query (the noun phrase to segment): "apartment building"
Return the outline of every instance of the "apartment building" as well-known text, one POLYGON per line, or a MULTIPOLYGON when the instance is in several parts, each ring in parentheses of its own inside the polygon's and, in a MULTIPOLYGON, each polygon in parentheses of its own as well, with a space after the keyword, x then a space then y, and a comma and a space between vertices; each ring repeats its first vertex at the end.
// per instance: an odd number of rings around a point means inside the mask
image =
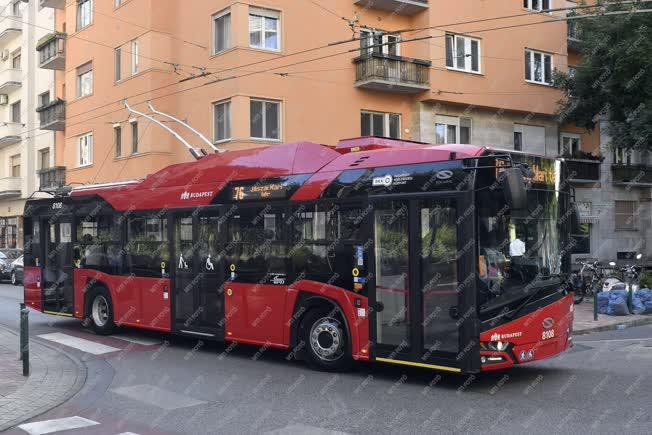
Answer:
POLYGON ((0 240, 0 248, 22 247, 22 217, 25 200, 39 189, 39 171, 49 169, 54 161, 54 134, 40 129, 40 122, 36 109, 48 103, 54 93, 54 74, 50 71, 40 69, 36 47, 43 36, 54 27, 54 11, 41 9, 36 1, 27 2, 14 0, 0 2, 1 13, 0 22, 0 240))

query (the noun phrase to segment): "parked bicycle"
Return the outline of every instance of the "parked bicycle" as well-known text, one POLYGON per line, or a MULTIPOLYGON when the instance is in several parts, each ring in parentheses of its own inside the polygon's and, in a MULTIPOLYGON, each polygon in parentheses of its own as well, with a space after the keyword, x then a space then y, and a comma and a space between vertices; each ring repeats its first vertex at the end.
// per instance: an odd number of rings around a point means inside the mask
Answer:
POLYGON ((571 274, 569 281, 570 286, 574 293, 574 303, 577 304, 581 303, 586 296, 592 296, 596 293, 604 278, 604 273, 603 268, 598 261, 580 261, 577 262, 581 265, 579 272, 575 272, 571 274))

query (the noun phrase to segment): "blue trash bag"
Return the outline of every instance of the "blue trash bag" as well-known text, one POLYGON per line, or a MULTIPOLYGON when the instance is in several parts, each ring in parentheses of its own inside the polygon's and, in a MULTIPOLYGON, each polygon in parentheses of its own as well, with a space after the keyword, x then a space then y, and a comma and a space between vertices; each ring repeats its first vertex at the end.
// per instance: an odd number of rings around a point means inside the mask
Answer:
POLYGON ((597 292, 597 297, 598 313, 601 314, 607 314, 607 311, 609 303, 609 293, 607 292, 599 292, 598 294, 597 292))
POLYGON ((607 315, 618 316, 622 316, 630 314, 627 304, 627 297, 618 295, 612 295, 609 300, 609 304, 607 310, 607 315))
POLYGON ((652 300, 647 300, 649 301, 644 302, 645 310, 643 314, 652 314, 652 300))
POLYGON ((646 309, 646 307, 639 297, 638 298, 638 293, 634 293, 632 297, 632 314, 638 315, 641 314, 645 313, 646 309))
POLYGON ((652 301, 652 290, 648 288, 643 288, 639 290, 638 290, 637 294, 640 300, 644 303, 648 301, 652 301))

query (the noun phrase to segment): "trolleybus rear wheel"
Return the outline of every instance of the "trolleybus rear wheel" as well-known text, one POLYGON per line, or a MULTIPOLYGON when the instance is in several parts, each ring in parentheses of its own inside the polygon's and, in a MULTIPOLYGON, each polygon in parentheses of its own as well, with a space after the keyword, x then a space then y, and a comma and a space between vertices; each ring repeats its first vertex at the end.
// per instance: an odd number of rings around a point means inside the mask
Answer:
POLYGON ((109 293, 104 287, 99 287, 90 292, 87 304, 86 314, 88 319, 86 323, 90 324, 93 330, 100 335, 107 335, 112 333, 115 328, 115 325, 113 321, 113 309, 109 293))

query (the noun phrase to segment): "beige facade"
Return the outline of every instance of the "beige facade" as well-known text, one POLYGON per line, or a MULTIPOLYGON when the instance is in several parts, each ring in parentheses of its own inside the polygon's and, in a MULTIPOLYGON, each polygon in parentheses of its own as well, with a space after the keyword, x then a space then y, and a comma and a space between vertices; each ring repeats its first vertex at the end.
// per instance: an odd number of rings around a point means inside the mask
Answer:
MULTIPOLYGON (((560 21, 537 25, 556 16, 525 9, 522 1, 485 2, 477 0, 444 1, 362 0, 340 0, 324 3, 322 8, 310 3, 285 0, 247 1, 180 1, 128 0, 109 2, 87 1, 60 3, 66 18, 59 25, 67 34, 65 81, 66 119, 65 138, 57 155, 57 165, 66 166, 68 183, 97 183, 139 178, 169 164, 191 159, 190 154, 168 133, 143 118, 131 115, 123 107, 124 98, 139 111, 147 112, 146 101, 151 100, 157 109, 185 120, 226 150, 303 140, 332 144, 342 138, 373 134, 434 142, 470 142, 512 148, 517 144, 527 151, 558 155, 560 131, 554 112, 561 93, 549 85, 552 69, 566 70, 568 63, 566 22, 560 21), (361 50, 360 36, 372 47, 361 50), (486 20, 512 15, 520 17, 486 20)), ((198 139, 175 127, 197 147, 209 148, 198 139)))
POLYGON ((25 200, 40 188, 38 171, 49 168, 55 161, 54 133, 40 130, 40 123, 36 108, 50 100, 55 92, 55 77, 53 72, 40 69, 36 47, 40 38, 53 28, 55 14, 52 10, 39 8, 38 2, 4 1, 0 3, 3 12, 0 21, 0 239, 0 247, 22 247, 22 217, 25 200))

